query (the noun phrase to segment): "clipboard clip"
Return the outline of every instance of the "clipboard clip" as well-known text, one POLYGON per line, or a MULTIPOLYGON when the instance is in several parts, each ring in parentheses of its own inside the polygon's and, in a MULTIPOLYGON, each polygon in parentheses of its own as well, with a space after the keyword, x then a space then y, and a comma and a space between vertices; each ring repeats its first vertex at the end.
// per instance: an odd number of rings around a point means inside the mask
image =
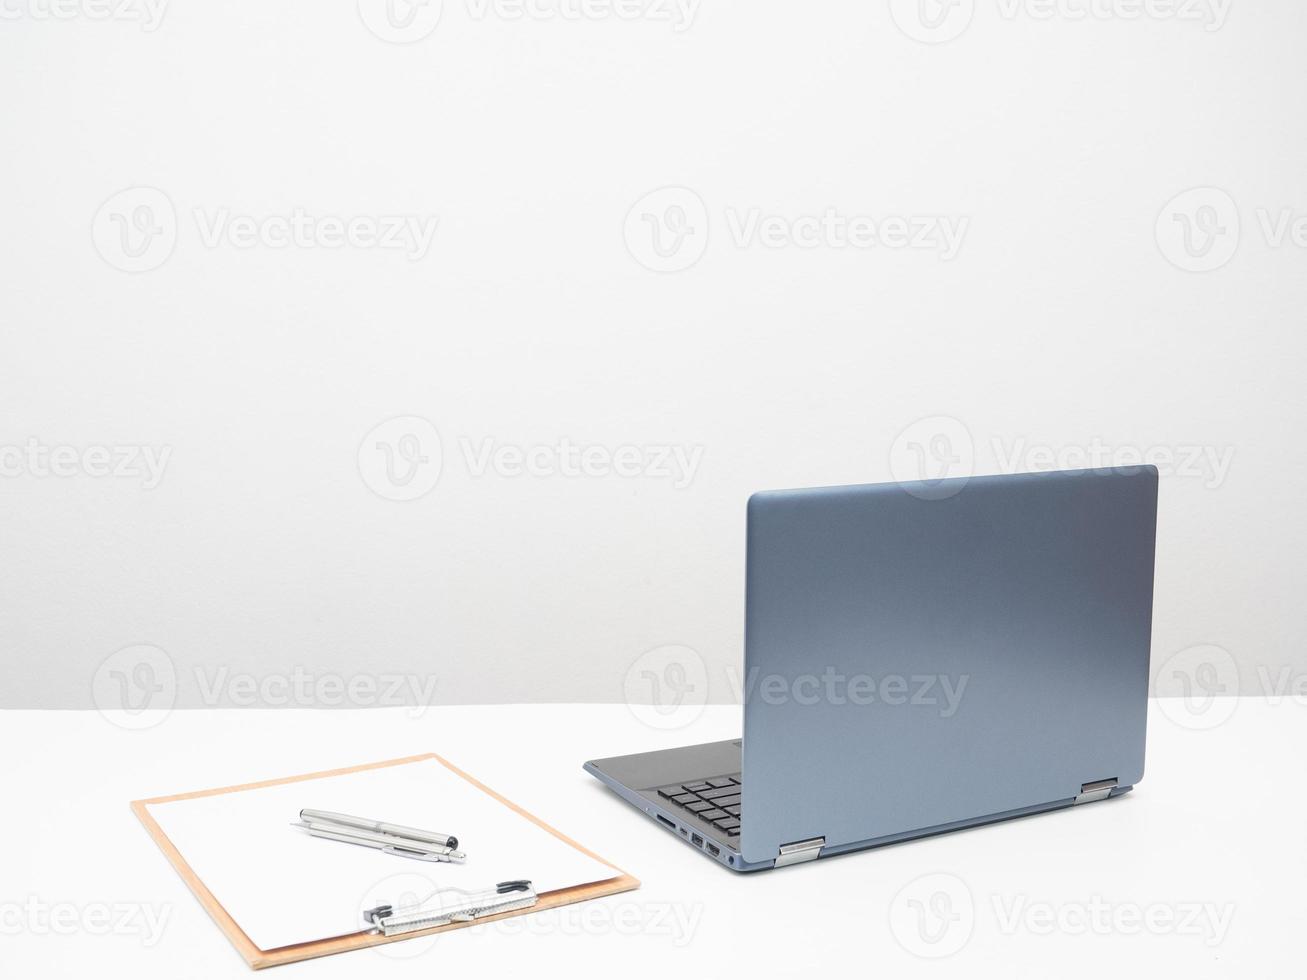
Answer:
POLYGON ((442 898, 434 907, 396 911, 392 905, 381 905, 363 912, 364 920, 383 936, 390 937, 441 926, 456 922, 466 922, 491 915, 531 907, 537 904, 538 896, 530 880, 515 880, 500 883, 493 888, 480 891, 468 891, 461 889, 448 889, 435 893, 442 898))

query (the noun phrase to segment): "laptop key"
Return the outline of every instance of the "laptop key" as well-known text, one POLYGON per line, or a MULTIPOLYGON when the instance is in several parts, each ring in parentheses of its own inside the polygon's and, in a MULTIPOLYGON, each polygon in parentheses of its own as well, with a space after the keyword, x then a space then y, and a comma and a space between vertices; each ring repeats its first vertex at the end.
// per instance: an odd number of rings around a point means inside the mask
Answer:
POLYGON ((711 788, 707 782, 696 782, 689 784, 685 784, 681 787, 684 791, 696 793, 711 788))
POLYGON ((703 811, 714 809, 711 803, 697 801, 686 805, 686 809, 694 813, 700 813, 703 811))
POLYGON ((732 817, 725 817, 714 821, 714 825, 719 829, 726 831, 738 830, 740 823, 738 820, 732 817))
POLYGON ((734 817, 739 817, 741 808, 738 803, 734 805, 721 805, 721 808, 734 817))
POLYGON ((664 798, 671 799, 682 793, 682 788, 678 787, 658 789, 658 795, 664 798))
POLYGON ((672 801, 678 804, 683 805, 696 802, 697 798, 694 794, 687 793, 671 796, 672 801))
POLYGON ((699 794, 703 799, 713 800, 724 797, 734 796, 739 794, 739 788, 733 785, 728 784, 726 787, 716 788, 704 791, 699 794))
POLYGON ((735 805, 739 805, 741 801, 739 793, 737 793, 730 796, 714 798, 714 803, 719 807, 723 807, 735 805))
POLYGON ((716 809, 711 809, 697 813, 701 818, 707 821, 712 822, 729 817, 724 811, 716 809))
POLYGON ((719 777, 707 780, 707 783, 714 788, 722 788, 733 785, 731 779, 728 777, 719 777))

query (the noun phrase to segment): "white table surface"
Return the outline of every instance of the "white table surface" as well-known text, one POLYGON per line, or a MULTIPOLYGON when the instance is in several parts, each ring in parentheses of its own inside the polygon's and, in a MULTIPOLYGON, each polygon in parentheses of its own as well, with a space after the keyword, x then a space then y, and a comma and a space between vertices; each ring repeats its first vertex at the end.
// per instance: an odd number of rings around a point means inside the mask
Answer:
POLYGON ((1155 702, 1150 717, 1147 776, 1134 793, 1120 799, 763 874, 734 875, 638 815, 579 769, 586 758, 737 736, 739 707, 712 706, 678 729, 655 731, 622 705, 551 705, 358 710, 215 710, 174 712, 148 731, 128 731, 91 712, 0 711, 0 737, 6 747, 0 816, 0 977, 242 977, 250 972, 127 808, 129 800, 254 781, 435 751, 642 880, 639 891, 496 925, 278 968, 274 976, 300 977, 537 975, 667 977, 669 969, 700 975, 926 976, 947 969, 974 975, 1088 977, 1110 972, 1180 977, 1288 975, 1307 927, 1306 706, 1295 700, 1241 699, 1229 719, 1208 731, 1178 724, 1155 702))

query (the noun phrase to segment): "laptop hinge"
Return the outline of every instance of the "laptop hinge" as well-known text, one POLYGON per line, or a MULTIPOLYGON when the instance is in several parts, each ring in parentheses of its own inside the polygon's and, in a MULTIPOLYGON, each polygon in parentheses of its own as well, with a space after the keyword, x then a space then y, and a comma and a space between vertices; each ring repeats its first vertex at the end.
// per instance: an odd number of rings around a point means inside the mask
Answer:
POLYGON ((825 843, 825 836, 781 845, 773 867, 779 868, 816 859, 825 843))
POLYGON ((1081 791, 1073 800, 1073 805, 1093 802, 1107 798, 1119 781, 1115 778, 1111 778, 1094 782, 1082 784, 1081 791))

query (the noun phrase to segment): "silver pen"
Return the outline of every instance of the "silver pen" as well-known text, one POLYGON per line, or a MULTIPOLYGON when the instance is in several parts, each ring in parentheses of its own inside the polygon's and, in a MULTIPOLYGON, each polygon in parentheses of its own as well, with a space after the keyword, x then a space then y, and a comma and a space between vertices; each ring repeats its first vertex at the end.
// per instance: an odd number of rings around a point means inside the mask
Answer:
POLYGON ((375 848, 387 853, 419 860, 459 863, 465 862, 466 854, 458 850, 458 840, 455 836, 339 813, 304 808, 300 813, 300 821, 297 825, 313 836, 375 848))

